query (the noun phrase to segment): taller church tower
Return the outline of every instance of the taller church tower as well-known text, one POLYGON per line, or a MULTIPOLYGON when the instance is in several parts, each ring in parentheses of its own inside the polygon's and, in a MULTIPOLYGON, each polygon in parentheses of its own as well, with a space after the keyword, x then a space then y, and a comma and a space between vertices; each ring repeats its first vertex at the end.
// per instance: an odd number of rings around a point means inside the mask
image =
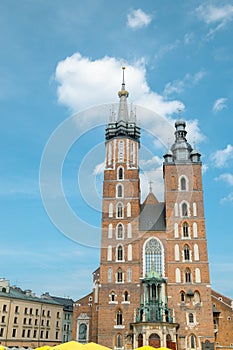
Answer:
POLYGON ((134 312, 135 305, 139 305, 139 280, 141 276, 141 256, 138 248, 139 236, 140 194, 140 187, 138 158, 140 143, 140 129, 136 122, 136 118, 132 111, 129 115, 127 101, 128 93, 125 88, 124 75, 124 67, 123 69, 123 80, 121 89, 118 94, 120 99, 118 114, 116 118, 112 115, 106 129, 106 157, 103 187, 102 214, 102 231, 99 298, 98 323, 98 342, 109 347, 122 347, 125 341, 125 335, 129 332, 129 328, 134 312))

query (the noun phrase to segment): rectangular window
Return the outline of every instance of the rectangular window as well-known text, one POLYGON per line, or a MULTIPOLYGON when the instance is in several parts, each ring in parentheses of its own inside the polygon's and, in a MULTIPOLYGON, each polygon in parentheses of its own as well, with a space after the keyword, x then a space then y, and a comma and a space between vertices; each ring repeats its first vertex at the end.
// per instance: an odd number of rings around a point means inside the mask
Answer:
POLYGON ((16 329, 13 328, 12 331, 12 337, 15 338, 16 336, 16 329))
POLYGON ((7 312, 7 305, 5 304, 4 303, 2 311, 5 312, 7 312))
POLYGON ((59 338, 59 332, 56 332, 56 338, 55 336, 56 340, 59 338))
POLYGON ((30 315, 33 315, 33 310, 34 309, 30 308, 30 315))
POLYGON ((38 326, 38 319, 35 319, 35 326, 38 326))
POLYGON ((24 318, 23 322, 24 326, 26 324, 26 320, 28 319, 24 318))
POLYGON ((27 332, 27 337, 30 338, 30 334, 31 330, 29 328, 27 332))
POLYGON ((43 339, 43 335, 44 335, 42 330, 40 333, 40 338, 43 339))
POLYGON ((0 337, 3 337, 4 335, 4 328, 0 328, 0 337))
POLYGON ((14 317, 14 324, 17 324, 18 322, 18 317, 14 317))
POLYGON ((49 331, 46 331, 46 339, 50 338, 49 337, 49 331))
POLYGON ((2 316, 2 323, 3 323, 7 322, 5 320, 5 316, 2 316))
POLYGON ((48 319, 46 323, 47 327, 49 327, 49 323, 50 321, 48 319))
POLYGON ((60 318, 60 314, 61 313, 57 312, 57 318, 60 318))
POLYGON ((26 337, 25 336, 25 329, 23 329, 22 332, 22 338, 26 337))
POLYGON ((15 313, 19 313, 19 306, 15 306, 15 313))
POLYGON ((26 307, 24 311, 24 313, 26 316, 28 312, 28 308, 26 307))
POLYGON ((50 310, 48 310, 47 313, 47 317, 50 317, 50 310))
POLYGON ((45 316, 45 310, 42 310, 42 316, 45 316))
POLYGON ((36 316, 40 315, 39 314, 39 310, 37 308, 36 310, 36 316))
POLYGON ((36 338, 37 334, 37 330, 34 330, 33 334, 33 338, 36 338))

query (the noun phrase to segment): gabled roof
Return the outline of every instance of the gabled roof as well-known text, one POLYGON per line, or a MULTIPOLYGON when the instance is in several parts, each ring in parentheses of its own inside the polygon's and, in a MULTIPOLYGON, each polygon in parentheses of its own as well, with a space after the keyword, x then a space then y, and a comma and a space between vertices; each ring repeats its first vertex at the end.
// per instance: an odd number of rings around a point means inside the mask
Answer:
POLYGON ((165 219, 165 205, 163 202, 159 202, 152 192, 150 192, 141 206, 140 211, 139 230, 142 231, 164 231, 166 230, 165 219))

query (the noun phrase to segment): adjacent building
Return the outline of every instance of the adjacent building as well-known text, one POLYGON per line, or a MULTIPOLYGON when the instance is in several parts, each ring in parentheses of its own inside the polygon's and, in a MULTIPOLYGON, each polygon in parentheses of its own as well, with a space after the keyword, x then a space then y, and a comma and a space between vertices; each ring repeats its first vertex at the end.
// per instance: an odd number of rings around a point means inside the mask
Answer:
POLYGON ((62 343, 62 326, 63 306, 57 302, 51 299, 44 299, 36 297, 31 290, 24 291, 18 287, 10 285, 9 281, 4 279, 0 279, 0 344, 4 346, 13 347, 25 347, 34 348, 46 345, 53 346, 62 343))
POLYGON ((168 347, 174 349, 214 349, 215 345, 225 345, 231 348, 233 341, 233 334, 230 330, 224 335, 224 329, 221 325, 221 318, 226 309, 232 316, 232 304, 225 299, 224 304, 214 303, 215 295, 211 288, 210 281, 203 198, 201 154, 187 142, 186 122, 180 119, 175 123, 173 144, 164 156, 163 170, 164 188, 164 201, 160 202, 150 189, 145 201, 141 204, 139 166, 140 130, 134 113, 128 111, 127 102, 128 95, 123 77, 122 87, 118 94, 120 99, 119 108, 117 116, 111 115, 106 128, 106 150, 102 205, 102 232, 100 268, 94 272, 94 287, 92 292, 75 303, 73 325, 73 338, 82 342, 94 341, 113 349, 130 349, 145 345, 157 347, 168 347), (215 331, 218 323, 218 332, 215 331))

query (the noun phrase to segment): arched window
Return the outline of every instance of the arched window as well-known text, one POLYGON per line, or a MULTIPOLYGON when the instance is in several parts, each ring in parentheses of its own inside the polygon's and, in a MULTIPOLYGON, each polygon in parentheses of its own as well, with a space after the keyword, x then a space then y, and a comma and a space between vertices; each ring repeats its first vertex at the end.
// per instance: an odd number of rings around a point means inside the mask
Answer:
POLYGON ((120 334, 118 334, 116 340, 116 344, 117 348, 122 348, 122 335, 120 334))
POLYGON ((182 228, 182 236, 185 238, 189 237, 189 226, 187 222, 184 222, 182 228))
POLYGON ((197 224, 195 221, 193 224, 193 237, 196 238, 198 237, 198 233, 197 224))
POLYGON ((190 335, 189 340, 189 345, 191 349, 195 349, 196 347, 196 339, 194 335, 192 335, 194 334, 190 335))
POLYGON ((132 246, 130 243, 128 246, 128 261, 132 261, 132 246))
POLYGON ((108 270, 108 282, 111 283, 112 281, 112 270, 111 266, 108 270))
POLYGON ((108 238, 112 238, 112 224, 109 224, 108 229, 108 238))
POLYGON ((119 167, 118 170, 118 180, 123 180, 124 178, 124 171, 123 167, 119 167))
POLYGON ((191 272, 189 268, 188 267, 185 271, 185 282, 187 283, 191 283, 191 272))
POLYGON ((108 164, 109 166, 112 162, 112 145, 110 142, 108 145, 108 164))
POLYGON ((181 291, 180 296, 180 298, 181 302, 185 302, 185 295, 184 291, 181 291))
POLYGON ((112 291, 110 295, 110 301, 114 302, 116 298, 116 295, 114 291, 112 291))
POLYGON ((196 283, 201 283, 201 275, 200 270, 201 269, 197 268, 195 270, 195 277, 196 283))
POLYGON ((178 225, 176 222, 174 225, 174 237, 177 238, 179 237, 178 229, 178 225))
POLYGON ((113 217, 113 205, 111 202, 109 205, 109 217, 113 217))
POLYGON ((128 238, 132 238, 132 227, 131 223, 128 223, 127 226, 127 236, 128 238))
POLYGON ((124 143, 122 139, 120 142, 119 140, 118 147, 118 160, 119 162, 123 162, 124 160, 124 143))
POLYGON ((118 184, 116 188, 117 196, 117 198, 122 198, 123 196, 123 185, 119 184, 118 184))
POLYGON ((181 209, 181 213, 182 217, 187 217, 188 215, 188 206, 186 202, 184 202, 183 204, 182 202, 181 209))
POLYGON ((124 301, 129 301, 129 298, 128 291, 125 291, 124 294, 124 301))
POLYGON ((81 323, 79 326, 79 328, 78 341, 82 343, 82 342, 86 342, 87 336, 87 325, 85 323, 81 323))
POLYGON ((193 313, 189 313, 188 317, 189 315, 188 319, 189 317, 189 323, 194 323, 194 317, 193 313))
POLYGON ((117 218, 123 218, 123 204, 122 203, 118 203, 117 206, 116 215, 117 213, 117 218))
POLYGON ((197 291, 195 291, 194 294, 194 303, 197 304, 195 303, 200 303, 201 299, 200 298, 200 293, 197 291))
POLYGON ((195 261, 199 261, 199 249, 197 244, 194 244, 194 259, 195 261))
POLYGON ((107 255, 107 260, 110 261, 112 260, 112 246, 110 245, 108 246, 107 255))
POLYGON ((180 260, 179 247, 179 246, 177 243, 175 246, 175 260, 178 261, 180 260))
POLYGON ((129 203, 127 203, 127 217, 131 217, 131 204, 129 203))
POLYGON ((132 282, 132 269, 130 266, 127 270, 127 282, 132 282))
POLYGON ((182 176, 180 179, 180 190, 183 191, 187 191, 188 190, 187 181, 186 177, 182 176))
POLYGON ((117 225, 116 232, 116 238, 119 239, 123 239, 124 237, 124 228, 122 223, 120 223, 117 225))
POLYGON ((121 268, 120 267, 117 271, 117 282, 121 283, 122 281, 123 283, 123 273, 121 268))
POLYGON ((177 267, 175 271, 176 277, 176 283, 181 283, 181 275, 179 267, 178 269, 177 267))
POLYGON ((137 345, 138 348, 143 346, 143 336, 141 332, 138 336, 138 347, 137 345))
POLYGON ((121 245, 120 244, 117 248, 117 260, 119 261, 123 261, 123 246, 121 245))
POLYGON ((197 216, 197 207, 196 202, 193 202, 193 216, 197 216))
POLYGON ((190 259, 190 249, 188 245, 185 245, 184 248, 183 252, 184 254, 184 259, 185 261, 189 261, 190 259))
POLYGON ((144 248, 145 274, 148 275, 151 271, 155 271, 156 272, 161 276, 163 275, 162 256, 162 246, 160 242, 155 238, 151 238, 145 243, 144 248))
POLYGON ((178 205, 179 204, 175 203, 174 208, 174 214, 176 217, 179 216, 178 209, 178 205))
POLYGON ((117 325, 122 325, 122 313, 120 309, 118 309, 117 314, 117 325))
POLYGON ((133 141, 131 144, 131 150, 130 154, 131 152, 130 157, 131 163, 134 164, 135 162, 135 145, 133 141))

